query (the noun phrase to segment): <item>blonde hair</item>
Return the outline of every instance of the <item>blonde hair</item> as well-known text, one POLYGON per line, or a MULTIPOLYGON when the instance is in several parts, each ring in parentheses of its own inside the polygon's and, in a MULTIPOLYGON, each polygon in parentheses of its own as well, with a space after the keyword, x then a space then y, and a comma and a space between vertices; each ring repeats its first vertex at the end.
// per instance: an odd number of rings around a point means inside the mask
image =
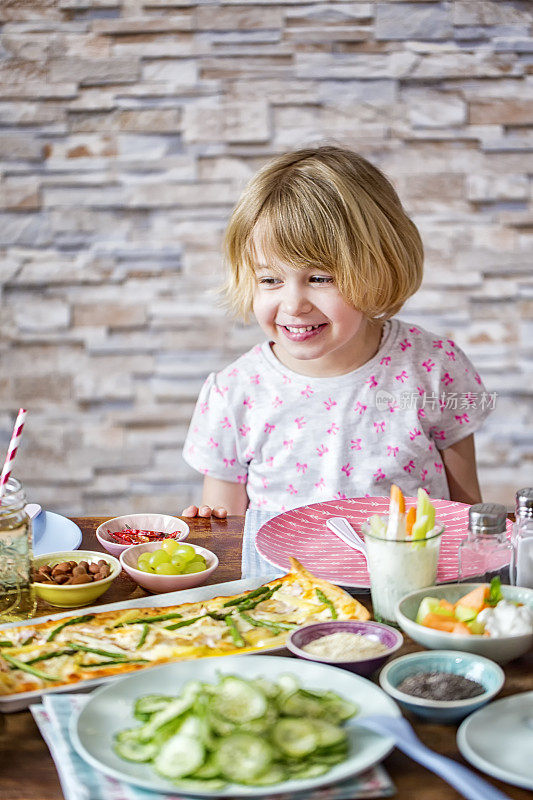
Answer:
POLYGON ((406 214, 392 185, 380 170, 352 151, 333 146, 321 146, 287 153, 268 163, 249 182, 231 216, 225 236, 225 259, 228 273, 224 291, 229 305, 236 314, 246 319, 252 307, 257 259, 254 242, 259 237, 261 248, 270 262, 282 262, 294 268, 315 268, 332 274, 344 299, 372 319, 387 319, 395 314, 420 285, 423 271, 423 247, 418 230, 406 214))

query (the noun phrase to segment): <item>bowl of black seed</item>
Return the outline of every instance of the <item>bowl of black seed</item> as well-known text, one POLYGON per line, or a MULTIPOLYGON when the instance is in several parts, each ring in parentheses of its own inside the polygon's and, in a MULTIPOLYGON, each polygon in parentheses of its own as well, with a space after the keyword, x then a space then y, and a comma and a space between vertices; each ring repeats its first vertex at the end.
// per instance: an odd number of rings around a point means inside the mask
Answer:
POLYGON ((493 699, 503 686, 505 678, 503 670, 495 662, 475 654, 457 651, 434 650, 412 653, 392 660, 382 670, 379 676, 380 686, 399 703, 401 707, 429 721, 454 724, 460 721, 468 715, 493 699))

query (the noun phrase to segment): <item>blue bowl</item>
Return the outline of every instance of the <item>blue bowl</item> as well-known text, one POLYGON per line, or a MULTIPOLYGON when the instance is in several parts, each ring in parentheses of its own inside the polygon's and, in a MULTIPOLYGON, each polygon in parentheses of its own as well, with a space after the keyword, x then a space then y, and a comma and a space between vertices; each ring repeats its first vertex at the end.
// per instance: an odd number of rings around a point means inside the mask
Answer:
POLYGON ((293 654, 304 659, 331 665, 346 669, 362 676, 368 676, 381 667, 389 657, 403 645, 403 638, 400 632, 393 628, 384 624, 372 621, 344 620, 337 620, 309 624, 292 632, 289 636, 286 645, 293 654), (314 640, 338 632, 348 632, 364 636, 368 636, 386 646, 387 650, 377 656, 368 657, 355 660, 341 660, 314 655, 302 649, 307 644, 314 640))
POLYGON ((471 653, 443 650, 434 650, 429 652, 416 652, 397 658, 384 667, 379 676, 380 686, 405 709, 429 721, 444 723, 455 723, 489 702, 502 688, 505 678, 503 670, 491 660, 471 653), (417 673, 428 673, 430 672, 445 672, 463 676, 477 682, 483 686, 485 692, 474 697, 462 700, 440 701, 417 697, 397 690, 403 680, 417 673))

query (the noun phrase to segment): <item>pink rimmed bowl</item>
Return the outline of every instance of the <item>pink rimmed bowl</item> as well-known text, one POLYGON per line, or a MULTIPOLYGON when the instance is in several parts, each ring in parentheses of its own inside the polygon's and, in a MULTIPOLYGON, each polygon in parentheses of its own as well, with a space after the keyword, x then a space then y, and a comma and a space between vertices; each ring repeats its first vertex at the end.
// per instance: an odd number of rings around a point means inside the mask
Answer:
POLYGON ((177 542, 183 540, 189 535, 189 526, 181 519, 173 516, 155 513, 122 515, 108 520, 100 525, 96 531, 96 536, 101 545, 110 553, 117 557, 128 548, 135 545, 117 543, 109 533, 120 532, 127 528, 139 530, 147 530, 165 533, 167 537, 175 538, 177 542))

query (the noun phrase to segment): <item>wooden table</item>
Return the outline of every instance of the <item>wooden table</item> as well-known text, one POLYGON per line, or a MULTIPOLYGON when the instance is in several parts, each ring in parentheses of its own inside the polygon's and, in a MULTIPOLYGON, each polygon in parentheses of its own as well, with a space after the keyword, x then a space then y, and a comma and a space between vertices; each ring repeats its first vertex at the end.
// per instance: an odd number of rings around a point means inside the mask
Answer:
MULTIPOLYGON (((4 800, 62 800, 63 796, 54 764, 29 711, 5 715, 3 728, 0 733, 0 797, 4 800)), ((238 579, 241 575, 240 569, 242 536, 244 517, 231 517, 226 521, 200 519, 188 520, 191 527, 189 541, 213 550, 219 557, 220 565, 213 577, 216 583, 238 579)), ((398 789, 395 797, 401 800, 455 800, 460 796, 442 780, 396 750, 383 762, 398 789)), ((456 727, 421 722, 414 717, 409 717, 422 741, 436 751, 469 766, 462 758, 456 747, 456 727)), ((533 658, 531 654, 513 662, 505 667, 506 681, 500 697, 533 689, 533 658)), ((142 597, 147 594, 123 572, 98 602, 101 604, 142 597)), ((82 549, 102 550, 93 532, 104 518, 89 518, 74 519, 83 532, 82 549)), ((530 792, 483 776, 514 800, 524 800, 531 797, 530 792)), ((422 649, 407 638, 398 655, 422 649)), ((37 610, 42 614, 50 613, 51 607, 43 601, 37 610)), ((361 595, 358 599, 370 608, 369 595, 361 595)))

